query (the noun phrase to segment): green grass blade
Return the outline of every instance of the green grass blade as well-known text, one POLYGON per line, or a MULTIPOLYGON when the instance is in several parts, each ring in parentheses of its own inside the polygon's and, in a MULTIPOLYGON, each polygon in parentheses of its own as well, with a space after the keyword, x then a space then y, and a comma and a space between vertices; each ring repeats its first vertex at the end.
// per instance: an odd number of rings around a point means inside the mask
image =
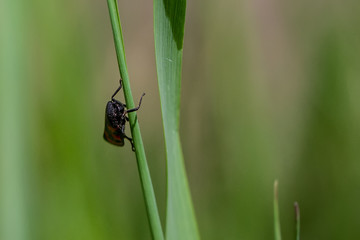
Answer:
POLYGON ((2 1, 0 9, 0 103, 0 239, 22 240, 29 239, 28 216, 29 197, 26 190, 32 186, 28 180, 30 170, 25 167, 31 160, 28 147, 29 135, 27 127, 29 127, 30 114, 29 109, 31 107, 29 89, 30 85, 26 71, 27 67, 24 60, 27 55, 27 34, 26 21, 27 21, 25 1, 2 1))
POLYGON ((279 209, 278 198, 278 182, 277 179, 274 183, 274 224, 275 236, 275 240, 281 240, 281 236, 280 221, 279 209))
POLYGON ((295 212, 295 221, 296 227, 295 232, 296 240, 300 240, 300 210, 299 205, 296 201, 294 204, 295 212))
MULTIPOLYGON (((154 240, 164 239, 164 237, 157 207, 156 200, 148 167, 146 159, 145 152, 141 136, 139 124, 138 124, 136 112, 129 113, 129 119, 135 150, 140 178, 145 200, 152 236, 154 240)), ((109 11, 113 33, 115 46, 118 62, 120 73, 123 80, 123 89, 126 102, 128 108, 134 108, 134 103, 130 87, 129 76, 127 70, 124 46, 118 9, 117 2, 116 0, 108 0, 109 11)))
POLYGON ((198 231, 186 175, 180 140, 179 131, 180 98, 181 76, 183 41, 185 16, 186 0, 154 0, 154 23, 155 49, 158 80, 164 129, 167 160, 167 208, 166 231, 166 238, 170 240, 179 239, 184 239, 191 240, 200 238, 198 231))

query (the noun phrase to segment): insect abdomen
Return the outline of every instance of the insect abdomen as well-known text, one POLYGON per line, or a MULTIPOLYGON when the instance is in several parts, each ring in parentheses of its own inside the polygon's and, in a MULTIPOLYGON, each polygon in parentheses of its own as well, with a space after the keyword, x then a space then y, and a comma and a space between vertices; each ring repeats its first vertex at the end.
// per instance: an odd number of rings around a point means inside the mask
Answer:
POLYGON ((106 121, 105 125, 104 134, 103 136, 105 140, 112 144, 119 146, 123 146, 124 144, 124 139, 122 134, 120 130, 121 129, 111 127, 108 121, 106 121))

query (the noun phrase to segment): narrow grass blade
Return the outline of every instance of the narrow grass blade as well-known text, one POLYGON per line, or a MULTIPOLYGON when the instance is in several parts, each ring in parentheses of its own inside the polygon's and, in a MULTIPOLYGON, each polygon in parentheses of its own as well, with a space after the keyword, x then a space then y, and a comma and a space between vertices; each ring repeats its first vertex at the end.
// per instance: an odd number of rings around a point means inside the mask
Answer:
POLYGON ((180 99, 181 73, 184 29, 186 2, 185 0, 154 0, 154 22, 155 50, 158 80, 164 129, 167 159, 167 208, 166 231, 166 238, 170 240, 179 239, 184 240, 200 239, 187 180, 180 140, 179 131, 180 99))
MULTIPOLYGON (((147 212, 153 239, 158 240, 164 239, 163 233, 153 188, 149 170, 146 159, 145 152, 141 136, 139 124, 138 124, 136 112, 129 113, 129 120, 134 143, 140 178, 145 200, 147 212)), ((123 80, 123 89, 127 107, 132 108, 134 107, 134 103, 130 87, 129 76, 127 70, 124 46, 118 8, 116 0, 108 0, 109 13, 112 27, 115 46, 118 62, 120 73, 123 80)))
POLYGON ((278 182, 277 179, 274 183, 274 224, 275 236, 275 240, 281 240, 281 236, 280 221, 279 211, 278 196, 278 182))
POLYGON ((299 205, 296 201, 294 204, 295 212, 295 221, 296 227, 295 232, 296 240, 300 240, 300 210, 299 205))
POLYGON ((26 12, 26 3, 23 1, 2 1, 0 9, 0 102, 0 239, 23 240, 29 239, 28 216, 29 196, 27 196, 27 190, 31 187, 28 179, 30 175, 26 164, 32 161, 27 144, 29 144, 29 135, 28 131, 30 115, 29 110, 31 103, 29 91, 30 82, 28 80, 26 70, 27 49, 28 49, 27 43, 26 24, 27 19, 26 12))

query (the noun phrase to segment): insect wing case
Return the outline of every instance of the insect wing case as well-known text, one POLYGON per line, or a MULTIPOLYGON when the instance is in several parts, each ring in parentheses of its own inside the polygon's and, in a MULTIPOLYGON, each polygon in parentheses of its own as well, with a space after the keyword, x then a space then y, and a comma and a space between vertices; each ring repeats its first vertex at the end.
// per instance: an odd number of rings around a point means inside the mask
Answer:
POLYGON ((108 142, 117 146, 123 146, 124 144, 124 136, 121 130, 121 116, 124 111, 124 107, 121 103, 112 101, 108 101, 105 112, 105 120, 104 139, 108 142))

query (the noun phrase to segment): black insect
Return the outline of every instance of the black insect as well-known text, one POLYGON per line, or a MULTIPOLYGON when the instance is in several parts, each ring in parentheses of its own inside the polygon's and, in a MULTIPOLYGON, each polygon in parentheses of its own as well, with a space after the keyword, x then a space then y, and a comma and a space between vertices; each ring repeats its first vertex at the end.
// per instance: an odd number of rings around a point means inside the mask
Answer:
POLYGON ((135 151, 132 139, 125 134, 125 127, 126 121, 130 121, 126 115, 127 113, 137 111, 140 107, 142 99, 145 94, 144 92, 140 99, 138 107, 130 109, 126 109, 126 105, 115 99, 114 98, 119 91, 122 87, 122 79, 120 79, 120 85, 119 87, 112 96, 110 101, 106 104, 105 119, 105 127, 103 136, 106 141, 112 144, 119 146, 124 146, 124 137, 130 142, 132 146, 132 150, 135 151))

